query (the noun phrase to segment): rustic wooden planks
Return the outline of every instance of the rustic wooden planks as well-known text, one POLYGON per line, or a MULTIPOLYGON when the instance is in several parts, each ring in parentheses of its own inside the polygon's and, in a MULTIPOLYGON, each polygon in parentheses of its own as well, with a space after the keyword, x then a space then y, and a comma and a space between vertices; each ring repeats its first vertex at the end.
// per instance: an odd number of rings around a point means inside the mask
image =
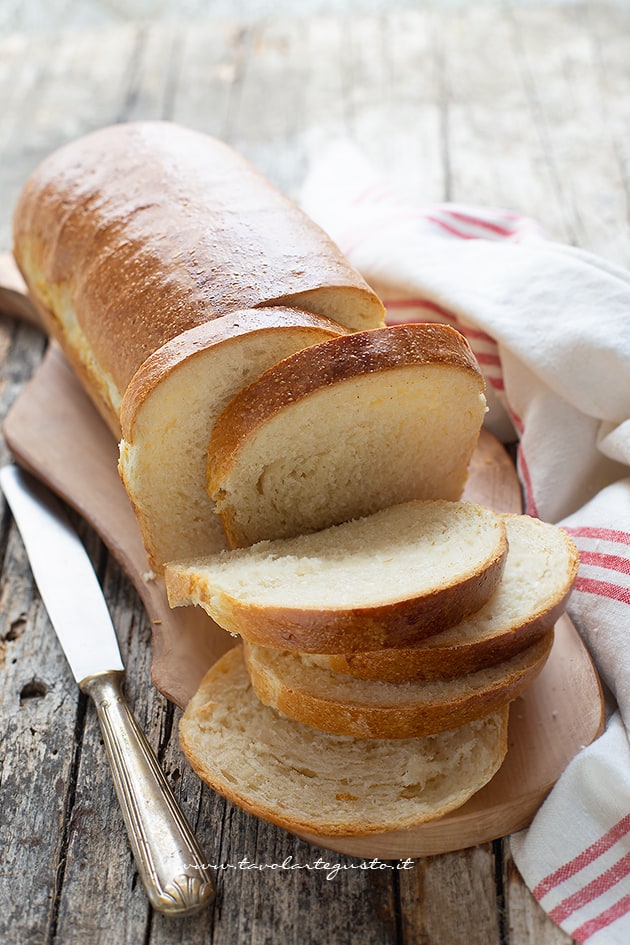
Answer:
MULTIPOLYGON (((628 205, 629 12, 604 4, 555 7, 477 6, 397 12, 385 17, 324 16, 306 20, 130 25, 36 37, 8 36, 0 39, 0 249, 10 248, 10 215, 21 181, 48 151, 75 136, 114 120, 170 118, 228 139, 289 193, 296 194, 311 161, 332 137, 348 136, 415 201, 453 200, 506 206, 536 217, 553 237, 573 242, 627 265, 630 260, 628 205)), ((571 940, 548 921, 521 882, 503 842, 421 861, 410 871, 362 871, 359 861, 317 850, 231 807, 202 786, 183 761, 175 737, 179 713, 148 685, 149 624, 131 587, 91 535, 86 537, 100 571, 130 669, 131 700, 211 860, 220 864, 217 904, 203 917, 181 923, 150 915, 126 845, 95 720, 70 678, 30 578, 21 544, 5 510, 0 534, 3 566, 0 578, 0 804, 1 886, 5 905, 0 918, 0 938, 23 942, 223 943, 289 940, 294 928, 305 941, 510 945, 563 945, 571 940), (303 869, 238 869, 243 857, 256 866, 286 861, 303 869), (320 855, 341 867, 334 879, 312 866, 320 855)), ((0 411, 5 412, 41 358, 44 342, 36 330, 0 322, 0 411)))

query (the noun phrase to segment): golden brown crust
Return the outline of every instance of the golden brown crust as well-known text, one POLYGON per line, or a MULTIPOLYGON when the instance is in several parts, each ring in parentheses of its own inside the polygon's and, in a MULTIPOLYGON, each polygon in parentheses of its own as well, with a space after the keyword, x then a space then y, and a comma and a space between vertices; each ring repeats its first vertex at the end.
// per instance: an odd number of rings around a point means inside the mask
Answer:
POLYGON ((362 653, 330 654, 328 658, 331 669, 358 678, 397 682, 450 678, 489 667, 509 659, 530 646, 550 631, 565 609, 570 590, 550 611, 533 617, 518 627, 492 637, 440 644, 439 634, 421 642, 419 646, 362 653))
MULTIPOLYGON (((64 336, 60 341, 60 346, 65 356, 70 363, 81 384, 89 395, 92 402, 116 439, 120 440, 121 430, 118 415, 112 408, 110 393, 102 377, 89 369, 82 356, 78 356, 74 348, 70 349, 64 336)), ((57 338, 57 321, 52 311, 38 298, 29 293, 33 304, 38 312, 42 326, 47 334, 54 338, 57 338)))
MULTIPOLYGON (((496 633, 476 636, 471 634, 454 637, 453 632, 439 633, 419 643, 417 647, 384 650, 365 653, 328 654, 327 661, 331 669, 357 678, 396 682, 449 678, 495 665, 508 659, 532 645, 549 631, 564 612, 578 571, 579 553, 571 537, 564 533, 567 540, 567 554, 566 573, 562 570, 563 577, 562 590, 551 600, 531 613, 520 624, 508 626, 496 633)), ((523 518, 516 514, 506 514, 502 517, 508 525, 512 519, 523 518)))
POLYGON ((121 407, 120 420, 123 438, 133 441, 133 426, 139 411, 147 398, 158 385, 185 361, 203 355, 210 349, 226 343, 231 343, 251 332, 272 331, 276 329, 289 329, 297 327, 312 331, 314 343, 346 334, 346 330, 338 324, 324 317, 291 307, 276 306, 238 310, 204 323, 178 335, 159 348, 147 358, 133 376, 126 390, 121 407))
MULTIPOLYGON (((330 654, 328 660, 330 668, 336 672, 347 674, 355 678, 397 683, 422 680, 446 679, 484 669, 505 661, 532 645, 554 627, 555 619, 550 616, 528 622, 514 630, 495 637, 434 647, 430 645, 437 637, 422 641, 419 646, 362 653, 330 654)), ((558 616, 565 608, 558 607, 558 616)))
POLYGON ((329 238, 295 204, 280 193, 243 158, 222 142, 167 122, 140 122, 112 126, 92 133, 56 151, 41 164, 24 186, 14 214, 14 253, 31 293, 56 314, 51 328, 70 359, 76 364, 77 344, 59 318, 60 308, 71 306, 99 371, 111 375, 120 395, 147 356, 180 333, 236 309, 287 302, 293 297, 325 288, 348 289, 364 309, 368 326, 383 323, 382 304, 329 238))
MULTIPOLYGON (((248 604, 224 594, 212 596, 211 615, 220 626, 250 642, 270 647, 308 653, 332 653, 377 650, 385 648, 412 646, 429 636, 457 623, 481 607, 499 585, 507 557, 507 541, 504 533, 497 552, 481 574, 477 573, 453 585, 448 585, 417 599, 396 601, 370 608, 338 609, 306 609, 248 604)), ((207 607, 206 592, 195 571, 180 570, 176 565, 166 569, 166 584, 171 607, 186 603, 196 603, 207 607)))
POLYGON ((467 342, 459 332, 447 325, 416 323, 354 333, 301 351, 271 368, 236 396, 218 419, 213 431, 209 448, 208 489, 211 494, 219 488, 241 443, 254 431, 288 405, 318 390, 374 372, 380 372, 414 364, 450 364, 478 377, 480 394, 484 389, 484 381, 478 364, 467 342))
POLYGON ((402 685, 399 700, 386 704, 363 701, 345 701, 327 696, 324 689, 326 670, 322 672, 322 691, 298 683, 295 687, 274 671, 274 665, 260 658, 260 648, 251 648, 245 643, 244 651, 249 674, 254 689, 261 701, 297 721, 329 733, 364 738, 414 738, 449 730, 494 713, 519 696, 534 680, 545 664, 553 643, 554 633, 552 629, 539 641, 532 646, 529 660, 518 667, 506 666, 505 675, 498 676, 491 683, 483 684, 471 679, 469 685, 462 688, 458 695, 430 701, 414 699, 413 692, 402 685))

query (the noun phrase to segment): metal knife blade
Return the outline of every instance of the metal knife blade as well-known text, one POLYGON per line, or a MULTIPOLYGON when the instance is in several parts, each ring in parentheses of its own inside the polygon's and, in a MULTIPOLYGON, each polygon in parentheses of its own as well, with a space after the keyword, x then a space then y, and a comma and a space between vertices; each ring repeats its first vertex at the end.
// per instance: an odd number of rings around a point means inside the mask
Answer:
POLYGON ((96 709, 116 791, 139 873, 152 906, 158 911, 174 916, 185 916, 206 906, 214 898, 214 881, 198 843, 181 811, 151 747, 135 719, 122 693, 123 665, 114 628, 99 584, 86 551, 60 505, 42 484, 15 466, 0 468, 0 485, 12 511, 26 548, 39 591, 80 688, 92 698, 96 709))
POLYGON ((0 485, 10 507, 26 548, 33 574, 50 619, 77 682, 97 673, 124 668, 114 627, 98 580, 84 546, 63 510, 47 488, 16 466, 6 466, 0 470, 0 485))

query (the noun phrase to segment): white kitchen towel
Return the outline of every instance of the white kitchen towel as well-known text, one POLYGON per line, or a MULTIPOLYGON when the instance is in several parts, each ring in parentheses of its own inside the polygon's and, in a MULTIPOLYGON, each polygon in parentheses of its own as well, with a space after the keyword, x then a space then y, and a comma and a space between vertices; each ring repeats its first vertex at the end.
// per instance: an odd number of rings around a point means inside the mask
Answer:
POLYGON ((324 227, 385 302, 390 323, 433 320, 451 323, 467 337, 486 375, 489 406, 487 425, 501 440, 519 438, 518 467, 529 513, 568 528, 580 550, 580 567, 569 611, 614 698, 605 734, 573 760, 528 829, 510 838, 513 856, 526 883, 552 919, 578 941, 602 945, 627 945, 630 941, 630 635, 630 272, 587 252, 549 240, 534 221, 506 211, 441 203, 424 209, 411 207, 350 145, 332 147, 313 168, 303 189, 302 206, 324 227))

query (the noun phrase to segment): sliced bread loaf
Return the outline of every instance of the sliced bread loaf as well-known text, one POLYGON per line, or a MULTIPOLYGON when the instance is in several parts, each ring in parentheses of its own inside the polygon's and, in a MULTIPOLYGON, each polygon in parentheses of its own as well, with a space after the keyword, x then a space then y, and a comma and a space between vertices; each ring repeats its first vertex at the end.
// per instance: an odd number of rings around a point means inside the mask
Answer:
POLYGON ((451 679, 396 683, 357 679, 322 666, 307 655, 247 644, 244 648, 247 667, 253 687, 260 700, 296 720, 327 732, 361 738, 405 738, 422 736, 454 728, 498 710, 520 695, 533 681, 543 667, 551 648, 554 633, 552 629, 543 638, 509 660, 484 670, 451 679))
POLYGON ((319 530, 407 500, 437 498, 458 499, 461 495, 486 408, 483 377, 465 338, 446 324, 412 324, 347 335, 300 351, 268 370, 235 397, 214 425, 208 452, 208 489, 220 512, 228 539, 232 547, 319 530))
POLYGON ((212 667, 185 711, 180 724, 181 745, 190 763, 200 777, 225 797, 252 813, 292 831, 321 835, 364 835, 413 827, 441 816, 458 807, 493 777, 507 752, 507 708, 454 730, 421 738, 397 740, 365 740, 327 734, 294 721, 263 705, 253 692, 242 657, 242 647, 234 647, 212 667))
POLYGON ((289 539, 281 539, 192 561, 171 563, 164 572, 171 607, 193 603, 202 606, 220 626, 254 643, 305 652, 332 653, 412 645, 421 638, 444 629, 479 609, 498 587, 507 553, 506 533, 502 515, 472 503, 430 500, 405 503, 325 530, 289 539))
POLYGON ((396 649, 320 656, 321 665, 359 678, 398 682, 422 679, 445 678, 472 672, 508 659, 533 643, 551 629, 565 608, 577 571, 579 553, 566 531, 525 515, 505 515, 509 550, 505 569, 498 589, 480 610, 466 618, 461 623, 422 641, 412 648, 396 649))
POLYGON ((226 547, 226 539, 213 502, 205 489, 207 445, 216 419, 237 392, 270 366, 299 349, 343 334, 345 330, 328 319, 292 308, 271 307, 233 312, 190 329, 163 345, 144 362, 130 382, 122 402, 121 415, 120 473, 135 510, 152 569, 160 573, 166 561, 213 553, 226 547))

